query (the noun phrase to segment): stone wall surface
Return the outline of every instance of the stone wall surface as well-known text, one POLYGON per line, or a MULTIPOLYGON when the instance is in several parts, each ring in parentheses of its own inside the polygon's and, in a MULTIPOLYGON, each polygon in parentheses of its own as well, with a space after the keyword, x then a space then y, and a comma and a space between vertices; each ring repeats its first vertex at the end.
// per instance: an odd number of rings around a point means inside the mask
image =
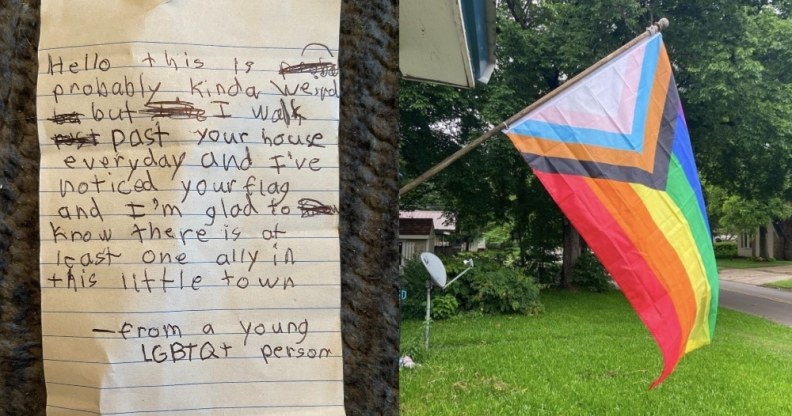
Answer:
MULTIPOLYGON (((344 0, 342 7, 340 67, 342 87, 340 133, 341 187, 342 324, 344 347, 345 400, 347 415, 398 414, 398 269, 397 235, 398 207, 397 165, 398 161, 398 75, 397 71, 398 5, 396 0, 344 0)), ((40 0, 0 0, 0 415, 44 415, 45 391, 41 348, 40 299, 38 264, 38 166, 39 154, 35 115, 35 99, 40 0)))

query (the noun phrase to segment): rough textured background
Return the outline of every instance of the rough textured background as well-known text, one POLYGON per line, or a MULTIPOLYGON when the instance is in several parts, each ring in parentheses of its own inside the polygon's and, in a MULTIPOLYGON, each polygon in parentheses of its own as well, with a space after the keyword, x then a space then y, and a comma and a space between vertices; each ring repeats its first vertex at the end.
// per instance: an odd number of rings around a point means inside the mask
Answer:
MULTIPOLYGON (((343 96, 341 100, 341 233, 344 360, 346 410, 349 415, 398 414, 398 369, 397 231, 398 211, 397 154, 398 96, 397 52, 397 0, 345 0, 342 7, 341 52, 340 60, 343 96)), ((40 293, 38 287, 38 145, 35 120, 35 95, 40 2, 36 0, 0 0, 0 174, 0 415, 44 415, 45 397, 41 356, 40 311, 40 293)))
POLYGON ((0 408, 5 415, 29 415, 43 414, 45 395, 41 357, 40 310, 40 293, 38 287, 38 144, 35 118, 35 95, 37 66, 36 49, 38 38, 38 1, 0 0, 0 86, 0 408))
POLYGON ((342 325, 344 344, 345 403, 348 415, 398 414, 398 245, 398 176, 398 2, 394 0, 357 0, 343 2, 341 24, 341 51, 340 60, 342 87, 340 135, 341 187, 342 325))

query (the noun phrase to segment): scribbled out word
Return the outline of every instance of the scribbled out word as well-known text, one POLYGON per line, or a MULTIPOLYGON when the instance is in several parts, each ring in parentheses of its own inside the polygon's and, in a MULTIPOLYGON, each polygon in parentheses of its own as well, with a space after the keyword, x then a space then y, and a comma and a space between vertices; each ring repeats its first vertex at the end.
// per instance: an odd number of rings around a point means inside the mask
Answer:
POLYGON ((51 139, 58 149, 61 149, 61 146, 72 146, 76 145, 78 150, 82 148, 82 147, 87 145, 92 146, 97 146, 98 142, 97 138, 101 135, 92 131, 91 129, 90 133, 76 132, 71 132, 64 134, 56 134, 51 137, 51 139))
POLYGON ((177 97, 176 100, 158 101, 150 101, 145 105, 146 109, 140 111, 139 113, 151 115, 151 119, 159 118, 182 119, 194 119, 198 121, 205 121, 207 117, 205 116, 206 111, 200 108, 196 108, 192 102, 182 101, 177 97))
POLYGON ((81 124, 80 116, 84 116, 84 114, 75 112, 61 114, 57 114, 53 112, 53 116, 47 119, 47 120, 59 125, 68 124, 81 124))

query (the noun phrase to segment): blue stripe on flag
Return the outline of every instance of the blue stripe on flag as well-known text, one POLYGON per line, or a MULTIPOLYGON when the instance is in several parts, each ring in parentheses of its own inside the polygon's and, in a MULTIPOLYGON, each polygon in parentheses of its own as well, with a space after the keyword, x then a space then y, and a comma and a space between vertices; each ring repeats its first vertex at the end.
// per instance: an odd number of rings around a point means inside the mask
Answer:
POLYGON ((586 145, 594 145, 618 150, 639 152, 643 151, 644 127, 646 121, 648 104, 658 63, 661 43, 661 38, 659 34, 647 41, 634 111, 632 131, 628 134, 609 132, 596 129, 584 128, 532 120, 522 120, 507 131, 522 135, 530 136, 567 143, 574 143, 586 145))

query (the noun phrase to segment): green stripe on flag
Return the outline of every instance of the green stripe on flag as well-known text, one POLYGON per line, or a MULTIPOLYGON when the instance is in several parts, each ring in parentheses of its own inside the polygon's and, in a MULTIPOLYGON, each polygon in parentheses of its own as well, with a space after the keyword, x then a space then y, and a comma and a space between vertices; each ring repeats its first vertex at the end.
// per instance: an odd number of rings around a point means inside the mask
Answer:
POLYGON ((712 239, 698 205, 698 200, 691 186, 677 157, 673 154, 670 162, 667 186, 666 191, 683 214, 689 225, 703 263, 710 288, 710 306, 708 319, 710 339, 712 339, 714 332, 717 313, 719 288, 717 269, 714 254, 712 239))

